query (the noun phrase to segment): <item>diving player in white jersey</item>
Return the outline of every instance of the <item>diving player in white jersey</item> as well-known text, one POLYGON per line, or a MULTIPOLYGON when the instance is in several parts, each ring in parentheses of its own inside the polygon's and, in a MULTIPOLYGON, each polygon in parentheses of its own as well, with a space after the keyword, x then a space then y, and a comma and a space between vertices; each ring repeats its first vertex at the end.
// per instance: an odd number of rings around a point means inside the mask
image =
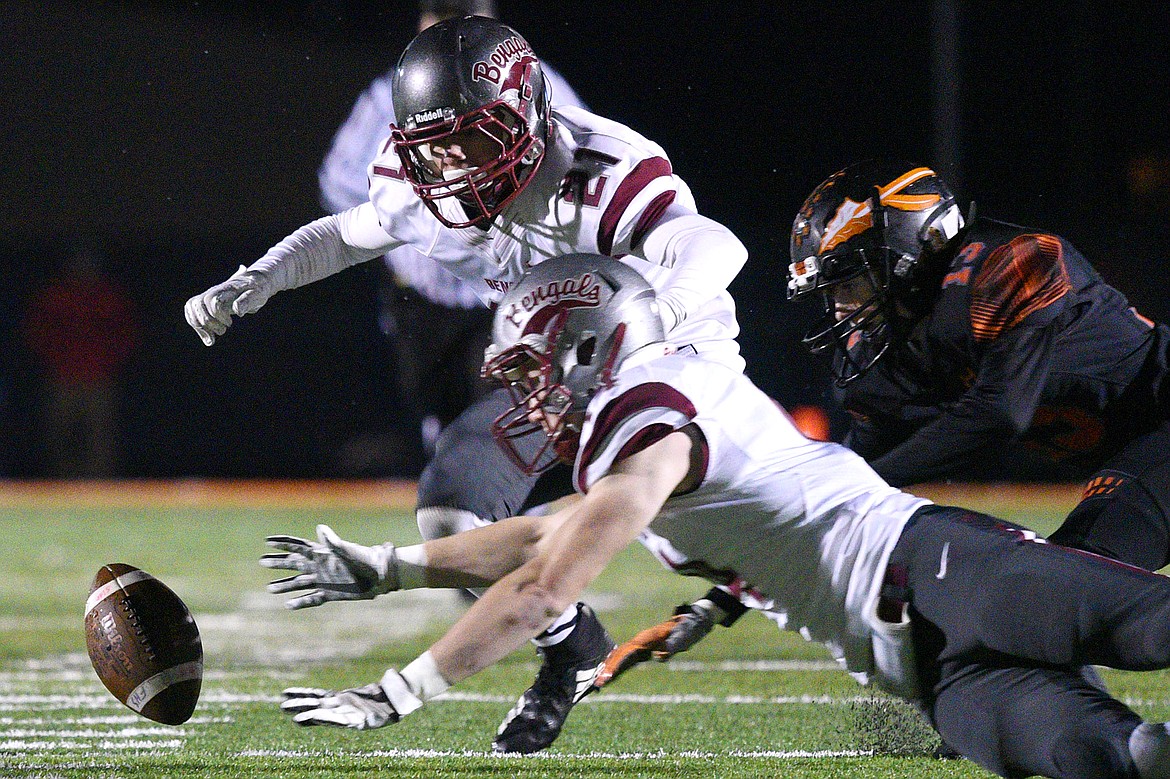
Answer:
MULTIPOLYGON (((565 253, 586 251, 616 257, 646 276, 656 289, 668 331, 683 353, 699 355, 739 373, 745 367, 737 346, 738 324, 727 287, 746 261, 746 248, 727 228, 699 214, 687 185, 674 173, 663 148, 625 126, 576 108, 552 109, 540 62, 518 32, 492 18, 466 17, 439 22, 420 33, 399 57, 392 88, 397 122, 370 170, 370 201, 303 226, 226 281, 187 301, 185 318, 208 346, 225 333, 234 317, 256 312, 275 293, 308 284, 407 244, 465 281, 487 304, 496 304, 529 267, 565 253)), ((572 493, 567 465, 556 465, 546 472, 532 466, 536 442, 528 438, 509 458, 492 440, 490 425, 511 406, 506 390, 498 389, 471 406, 444 430, 419 481, 417 517, 423 538, 440 538, 511 516, 572 493)), ((553 742, 578 696, 575 678, 595 672, 613 644, 591 610, 582 604, 571 606, 535 641, 544 659, 536 680, 502 724, 493 746, 500 752, 534 752, 553 742)), ((715 589, 695 605, 725 624, 734 619, 740 602, 715 589)))
POLYGON ((509 388, 514 405, 495 427, 504 447, 529 434, 543 439, 545 451, 572 460, 580 502, 550 516, 521 518, 408 548, 367 547, 340 540, 322 525, 323 543, 283 536, 271 536, 264 566, 297 572, 268 586, 275 593, 309 591, 294 598, 369 597, 400 588, 494 584, 448 633, 400 671, 389 668, 377 683, 340 691, 289 687, 281 707, 299 724, 369 729, 396 722, 453 685, 505 657, 554 620, 637 535, 648 527, 721 578, 737 571, 787 615, 787 627, 826 644, 852 674, 918 704, 950 745, 997 775, 1145 779, 1170 776, 1170 739, 1165 724, 1148 722, 1079 674, 1084 662, 1135 671, 1170 668, 1170 579, 1080 551, 1046 543, 1021 527, 964 509, 940 506, 890 487, 856 454, 837 444, 812 441, 800 434, 783 411, 736 370, 682 354, 665 341, 653 289, 624 264, 598 255, 571 255, 537 265, 500 301, 484 373, 509 388))

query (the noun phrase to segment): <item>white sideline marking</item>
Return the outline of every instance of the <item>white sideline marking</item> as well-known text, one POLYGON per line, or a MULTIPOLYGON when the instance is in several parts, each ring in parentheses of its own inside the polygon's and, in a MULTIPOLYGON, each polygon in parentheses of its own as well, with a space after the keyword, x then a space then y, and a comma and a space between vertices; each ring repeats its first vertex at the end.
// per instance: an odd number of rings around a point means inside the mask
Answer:
POLYGON ((734 672, 739 671, 762 672, 824 671, 843 671, 842 666, 834 661, 826 660, 757 660, 696 661, 672 660, 661 665, 668 671, 685 672, 734 672))
POLYGON ((91 741, 34 741, 8 740, 0 741, 0 750, 15 751, 70 751, 99 749, 104 750, 151 750, 166 749, 171 750, 181 748, 184 744, 183 740, 179 739, 164 741, 135 741, 117 742, 106 739, 95 743, 91 741))
MULTIPOLYGON (((803 758, 851 757, 873 756, 872 750, 823 750, 743 751, 739 750, 723 753, 691 751, 672 753, 662 751, 622 753, 595 752, 572 754, 552 754, 543 752, 527 755, 501 755, 491 752, 464 750, 394 749, 346 752, 345 756, 360 758, 491 758, 503 760, 531 760, 535 759, 558 760, 604 759, 627 760, 651 760, 681 758, 696 759, 727 758, 780 758, 784 759, 803 758)), ((315 758, 337 756, 336 752, 309 750, 261 750, 238 751, 237 756, 246 757, 315 758)))

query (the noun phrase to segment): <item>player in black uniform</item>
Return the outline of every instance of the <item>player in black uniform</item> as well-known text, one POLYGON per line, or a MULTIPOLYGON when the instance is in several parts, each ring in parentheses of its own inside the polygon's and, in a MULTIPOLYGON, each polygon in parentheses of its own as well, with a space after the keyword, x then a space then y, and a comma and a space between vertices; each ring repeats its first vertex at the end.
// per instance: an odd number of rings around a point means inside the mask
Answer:
POLYGON ((985 459, 999 457, 1007 442, 1019 442, 1087 482, 1082 500, 1049 540, 1154 570, 1170 564, 1170 389, 1165 385, 1170 329, 1138 315, 1121 293, 1106 283, 1077 249, 1059 235, 983 218, 964 220, 953 193, 932 169, 902 162, 874 160, 854 165, 827 178, 807 199, 793 224, 788 290, 792 300, 821 299, 826 316, 803 340, 813 352, 832 353, 835 379, 853 423, 845 441, 892 484, 902 486, 960 474, 985 459))

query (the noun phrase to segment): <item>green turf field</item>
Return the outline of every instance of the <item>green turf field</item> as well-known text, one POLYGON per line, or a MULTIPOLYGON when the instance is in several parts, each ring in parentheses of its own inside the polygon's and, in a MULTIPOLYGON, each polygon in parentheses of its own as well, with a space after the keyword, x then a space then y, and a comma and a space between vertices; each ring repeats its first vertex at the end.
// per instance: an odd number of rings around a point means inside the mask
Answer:
MULTIPOLYGON (((311 535, 316 522, 328 522, 344 537, 363 542, 418 540, 412 516, 404 509, 284 502, 238 504, 220 499, 173 504, 79 498, 0 501, 0 536, 7 540, 0 576, 0 777, 465 777, 987 777, 967 761, 936 761, 925 755, 934 739, 907 708, 859 687, 820 650, 753 613, 676 660, 637 670, 576 708, 559 742, 541 756, 497 758, 488 754, 495 727, 536 671, 535 652, 526 648, 395 726, 366 733, 293 727, 275 704, 284 685, 353 686, 376 680, 387 666, 401 666, 421 652, 464 608, 449 592, 394 593, 371 603, 339 604, 293 613, 262 589, 270 574, 256 564, 266 533, 311 535), (201 628, 206 655, 203 693, 194 718, 180 727, 159 726, 136 715, 108 695, 88 665, 81 619, 90 580, 102 563, 127 562, 155 574, 186 600, 201 628)), ((640 548, 630 548, 594 586, 589 599, 618 639, 665 617, 675 604, 706 591, 706 584, 668 574, 640 548)), ((1031 501, 992 490, 967 500, 1047 531, 1070 505, 1064 493, 1031 501)), ((1115 692, 1149 717, 1170 718, 1170 674, 1109 674, 1115 692)))

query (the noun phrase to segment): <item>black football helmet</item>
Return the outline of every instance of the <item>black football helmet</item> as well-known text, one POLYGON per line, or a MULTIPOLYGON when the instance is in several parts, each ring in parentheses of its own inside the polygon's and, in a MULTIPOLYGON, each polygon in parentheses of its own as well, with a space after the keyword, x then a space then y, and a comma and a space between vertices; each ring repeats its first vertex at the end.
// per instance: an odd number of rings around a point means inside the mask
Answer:
POLYGON ((928 167, 895 160, 868 160, 843 169, 822 182, 804 202, 792 227, 787 286, 789 300, 820 298, 825 308, 824 318, 811 328, 802 341, 814 354, 834 350, 833 372, 836 383, 842 387, 868 370, 913 323, 952 242, 961 232, 965 221, 955 198, 938 174, 928 167))
POLYGON ((509 388, 514 405, 493 422, 493 435, 515 463, 528 475, 541 473, 560 461, 572 462, 576 454, 584 410, 597 390, 610 385, 623 360, 636 351, 665 339, 654 290, 637 271, 610 257, 590 254, 573 254, 547 260, 531 268, 502 298, 493 318, 493 341, 486 350, 482 376, 509 388), (519 443, 532 435, 545 436, 535 448, 519 443))
POLYGON ((396 122, 391 125, 391 138, 408 181, 434 215, 448 227, 484 226, 511 202, 535 173, 544 156, 549 129, 550 90, 533 49, 514 29, 494 19, 471 16, 449 19, 423 30, 407 47, 397 63, 391 83, 396 122), (441 202, 452 197, 463 206, 460 214, 450 208, 444 214, 441 202))

